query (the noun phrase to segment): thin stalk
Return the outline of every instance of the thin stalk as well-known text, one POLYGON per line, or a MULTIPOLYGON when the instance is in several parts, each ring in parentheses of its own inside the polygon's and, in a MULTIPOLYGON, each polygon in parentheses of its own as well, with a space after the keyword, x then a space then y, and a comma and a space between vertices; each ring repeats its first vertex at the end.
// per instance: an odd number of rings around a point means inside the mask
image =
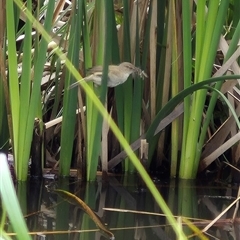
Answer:
POLYGON ((6 26, 7 30, 8 46, 8 65, 9 87, 9 94, 10 100, 11 114, 11 118, 12 124, 13 125, 9 126, 13 133, 13 140, 12 138, 14 156, 16 161, 15 164, 16 169, 18 169, 18 162, 16 159, 18 155, 18 144, 17 144, 19 136, 19 90, 18 75, 17 70, 18 66, 17 65, 16 46, 15 37, 16 37, 15 33, 14 10, 13 2, 14 1, 10 0, 6 2, 6 26))
MULTIPOLYGON (((132 106, 133 97, 132 95, 133 89, 132 82, 130 81, 126 81, 125 83, 115 89, 122 92, 118 93, 117 92, 116 99, 117 102, 121 101, 123 102, 116 105, 118 106, 122 103, 122 108, 120 109, 118 108, 117 110, 119 118, 123 120, 122 130, 127 141, 130 141, 131 132, 132 106), (119 94, 123 95, 119 98, 119 94), (121 109, 124 111, 120 112, 121 109)), ((122 61, 126 61, 131 62, 132 57, 131 54, 130 28, 130 3, 128 0, 124 0, 123 3, 123 46, 121 56, 122 54, 122 61)), ((124 162, 124 167, 125 171, 129 171, 129 159, 127 158, 124 162)))
MULTIPOLYGON (((72 156, 72 151, 73 147, 76 117, 77 93, 77 88, 68 91, 69 86, 77 79, 72 78, 71 72, 67 69, 65 73, 65 88, 63 102, 63 118, 61 134, 61 141, 60 164, 59 166, 60 170, 60 176, 67 176, 69 175, 72 156)), ((79 51, 80 47, 81 27, 82 15, 81 0, 77 0, 73 6, 71 18, 70 31, 69 39, 70 39, 68 47, 68 57, 73 64, 76 69, 79 65, 79 51)))
MULTIPOLYGON (((134 80, 133 97, 132 101, 133 101, 132 117, 131 121, 130 138, 130 142, 133 142, 139 138, 140 134, 140 129, 141 115, 142 105, 143 81, 138 77, 137 76, 134 80)), ((134 42, 136 43, 135 50, 135 65, 140 67, 140 49, 139 42, 140 44, 139 31, 139 8, 140 7, 136 6, 136 17, 135 21, 136 25, 136 34, 135 32, 136 39, 134 42)), ((135 169, 133 165, 134 164, 129 164, 129 171, 134 173, 135 169)))
MULTIPOLYGON (((41 39, 39 50, 38 57, 34 63, 34 74, 33 79, 34 79, 31 91, 31 95, 29 104, 29 108, 27 122, 25 143, 24 150, 22 158, 24 159, 24 164, 22 172, 22 176, 21 174, 18 179, 24 181, 25 181, 27 177, 28 165, 29 155, 31 147, 32 135, 34 123, 34 119, 37 113, 37 109, 38 109, 41 92, 41 87, 40 89, 42 79, 42 75, 46 58, 47 47, 48 43, 45 39, 41 39)), ((45 20, 44 27, 48 33, 49 31, 50 33, 51 25, 51 21, 52 15, 54 8, 54 4, 55 3, 49 2, 45 20)))
MULTIPOLYGON (((172 40, 172 74, 171 95, 174 96, 179 92, 179 88, 178 84, 179 80, 178 71, 179 67, 178 64, 179 60, 178 51, 177 46, 178 48, 177 39, 177 28, 176 23, 177 19, 176 14, 176 6, 174 1, 171 1, 170 7, 170 11, 172 11, 172 40)), ((179 142, 179 122, 176 118, 176 120, 172 122, 171 139, 171 174, 170 172, 171 177, 175 177, 177 173, 178 150, 179 148, 178 144, 179 142)))
MULTIPOLYGON (((100 145, 100 135, 99 131, 97 131, 96 127, 96 123, 98 116, 95 114, 94 116, 94 106, 92 101, 91 98, 87 94, 86 99, 86 106, 87 110, 86 115, 86 127, 87 127, 86 131, 87 135, 86 150, 87 172, 87 180, 88 182, 91 178, 92 174, 91 173, 91 169, 95 168, 96 164, 92 165, 92 160, 94 164, 94 162, 98 162, 99 153, 100 145), (93 151, 94 147, 96 144, 95 151, 93 151)), ((97 43, 96 45, 97 40, 95 39, 96 37, 101 38, 101 35, 97 33, 97 23, 100 22, 98 18, 97 11, 94 11, 93 22, 93 35, 93 41, 92 43, 93 53, 91 53, 91 49, 87 38, 86 44, 89 44, 89 49, 87 48, 88 51, 86 57, 88 61, 85 64, 85 68, 87 69, 92 67, 92 63, 95 62, 95 66, 97 61, 96 59, 96 55, 98 52, 97 43), (97 48, 96 50, 94 49, 97 48)), ((93 83, 89 83, 89 85, 94 92, 94 90, 93 83)), ((86 28, 84 29, 88 30, 84 33, 89 36, 90 31, 86 28)), ((97 1, 94 7, 99 9, 99 7, 97 1)), ((87 17, 86 8, 85 10, 85 20, 87 17)), ((102 45, 100 45, 100 38, 99 40, 99 47, 101 50, 102 45)))
MULTIPOLYGON (((195 70, 194 81, 196 84, 199 80, 199 74, 201 66, 201 64, 202 52, 205 39, 204 32, 205 34, 205 27, 206 21, 205 17, 206 13, 205 10, 206 4, 206 0, 202 0, 204 1, 198 1, 197 5, 196 20, 197 27, 196 30, 196 48, 195 57, 197 60, 195 63, 195 70)), ((208 38, 209 40, 210 36, 212 34, 208 34, 208 38)))
MULTIPOLYGON (((85 70, 91 68, 93 63, 91 51, 90 34, 89 25, 87 24, 83 24, 82 28, 83 30, 83 35, 82 33, 83 40, 83 44, 84 60, 85 70)), ((86 118, 84 118, 88 120, 85 123, 86 129, 83 129, 83 131, 86 131, 86 135, 85 144, 87 147, 87 162, 88 160, 88 156, 89 152, 88 151, 90 144, 90 137, 89 139, 91 128, 87 126, 92 126, 92 124, 93 118, 92 120, 91 115, 93 104, 92 102, 87 95, 86 100, 86 105, 87 109, 88 109, 86 118)), ((86 5, 86 0, 84 0, 83 3, 82 8, 83 6, 83 19, 85 23, 88 21, 86 5)), ((93 84, 89 82, 89 86, 93 89, 93 84)), ((88 163, 87 165, 87 169, 88 167, 90 172, 90 167, 88 163)), ((86 170, 87 172, 89 171, 87 170, 86 170)), ((88 177, 90 175, 89 173, 88 177)))
MULTIPOLYGON (((31 92, 31 80, 32 82, 31 76, 32 56, 31 52, 32 48, 32 35, 31 37, 32 27, 31 22, 27 19, 25 27, 25 34, 23 46, 23 56, 21 81, 20 90, 20 99, 19 120, 20 118, 19 125, 19 138, 17 143, 19 151, 16 157, 18 164, 17 163, 16 173, 20 180, 22 177, 27 175, 28 167, 28 158, 24 160, 25 139, 30 136, 26 135, 28 113, 29 109, 29 105, 31 92)), ((30 12, 32 10, 32 0, 27 0, 27 6, 30 12)))
POLYGON ((7 84, 7 81, 5 72, 6 68, 5 64, 6 54, 6 43, 5 38, 6 32, 6 14, 5 9, 6 5, 6 1, 1 1, 0 4, 0 23, 1 21, 0 28, 0 48, 2 49, 0 52, 0 148, 2 152, 8 152, 9 140, 9 135, 8 120, 7 118, 8 114, 7 110, 9 107, 9 98, 7 92, 5 95, 4 88, 4 84, 8 85, 7 84))
MULTIPOLYGON (((88 95, 86 100, 87 102, 87 180, 95 180, 97 167, 100 153, 102 126, 103 120, 93 102, 91 96, 88 95)), ((104 58, 105 40, 105 35, 106 31, 105 27, 105 17, 104 12, 105 14, 104 2, 100 1, 95 2, 94 21, 94 26, 93 30, 94 32, 93 37, 94 35, 93 44, 93 59, 94 65, 103 65, 104 58)), ((101 95, 101 88, 96 88, 91 84, 90 84, 96 95, 100 97, 101 95)))
MULTIPOLYGON (((182 13, 183 23, 183 67, 184 89, 190 86, 191 84, 192 76, 192 51, 191 44, 192 46, 191 39, 191 22, 192 6, 190 2, 191 1, 182 1, 182 7, 183 15, 182 13)), ((190 110, 191 98, 192 97, 188 96, 184 99, 184 107, 183 128, 183 137, 182 144, 181 159, 184 159, 186 148, 185 148, 187 136, 188 128, 188 122, 190 115, 190 110)), ((186 161, 182 160, 181 163, 184 169, 186 161)))
MULTIPOLYGON (((106 28, 105 41, 105 46, 103 70, 102 83, 100 97, 100 99, 103 104, 107 109, 107 91, 108 71, 108 67, 112 59, 111 60, 113 48, 112 47, 112 34, 113 28, 116 24, 114 17, 114 7, 113 2, 105 2, 104 11, 105 9, 105 20, 104 24, 106 28)), ((102 171, 107 172, 107 168, 108 164, 107 165, 108 157, 108 124, 106 120, 106 118, 102 126, 102 171)), ((96 171, 95 174, 96 176, 96 171)))
MULTIPOLYGON (((149 99, 150 103, 150 117, 151 121, 153 120, 156 114, 157 110, 157 93, 156 89, 157 85, 156 80, 157 72, 156 68, 157 68, 156 64, 156 60, 157 52, 156 53, 157 47, 157 38, 156 34, 157 22, 157 5, 159 4, 157 0, 153 0, 152 2, 151 0, 151 19, 149 36, 151 39, 149 46, 149 50, 150 60, 149 62, 150 66, 150 81, 149 85, 150 95, 149 99)), ((162 97, 163 95, 163 91, 161 95, 162 97)))
POLYGON ((9 148, 9 135, 7 113, 6 102, 6 97, 4 94, 3 87, 3 83, 1 77, 0 78, 0 148, 1 152, 7 153, 9 148))

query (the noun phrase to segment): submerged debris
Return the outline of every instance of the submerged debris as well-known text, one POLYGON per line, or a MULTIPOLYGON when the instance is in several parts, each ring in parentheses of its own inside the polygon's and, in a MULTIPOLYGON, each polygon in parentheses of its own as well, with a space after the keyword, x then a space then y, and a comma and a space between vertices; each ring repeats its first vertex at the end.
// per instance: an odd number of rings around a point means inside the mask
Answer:
POLYGON ((115 240, 114 234, 110 231, 108 230, 104 224, 100 219, 91 209, 87 204, 75 195, 67 191, 66 191, 59 189, 54 189, 53 192, 55 192, 61 197, 70 203, 74 205, 78 206, 84 210, 86 214, 88 214, 90 218, 94 221, 97 226, 103 233, 109 237, 110 237, 110 240, 115 240))

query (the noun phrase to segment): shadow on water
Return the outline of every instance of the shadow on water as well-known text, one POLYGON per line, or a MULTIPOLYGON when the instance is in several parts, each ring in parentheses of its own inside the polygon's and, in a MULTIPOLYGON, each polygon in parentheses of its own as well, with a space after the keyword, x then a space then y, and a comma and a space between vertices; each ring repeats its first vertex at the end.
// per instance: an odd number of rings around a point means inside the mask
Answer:
MULTIPOLYGON (((127 175, 129 176, 110 177, 108 182, 102 181, 100 176, 96 182, 88 183, 65 179, 52 180, 46 179, 42 181, 32 180, 26 183, 19 183, 17 186, 17 193, 23 213, 25 216, 29 230, 33 234, 33 239, 42 240, 64 240, 68 239, 93 240, 101 240, 108 239, 97 227, 90 217, 78 206, 71 204, 55 193, 47 190, 46 186, 52 186, 72 193, 82 200, 98 215, 101 220, 114 235, 117 240, 126 240, 137 239, 141 240, 150 239, 152 240, 159 239, 169 240, 176 239, 174 232, 167 222, 161 211, 149 192, 142 187, 140 189, 135 175, 127 175)), ((167 184, 155 183, 174 215, 189 217, 191 222, 200 229, 202 229, 236 199, 237 187, 224 187, 216 185, 210 185, 196 184, 192 181, 179 181, 173 180, 167 184)), ((232 224, 231 220, 234 212, 234 208, 232 208, 212 227, 208 231, 207 239, 239 239, 240 229, 238 224, 232 224)), ((182 220, 184 231, 188 237, 193 233, 191 229, 185 225, 182 220)), ((13 232, 10 224, 5 226, 8 232, 13 232)), ((188 239, 200 239, 197 237, 192 237, 188 239)), ((237 217, 239 220, 239 211, 237 217)))

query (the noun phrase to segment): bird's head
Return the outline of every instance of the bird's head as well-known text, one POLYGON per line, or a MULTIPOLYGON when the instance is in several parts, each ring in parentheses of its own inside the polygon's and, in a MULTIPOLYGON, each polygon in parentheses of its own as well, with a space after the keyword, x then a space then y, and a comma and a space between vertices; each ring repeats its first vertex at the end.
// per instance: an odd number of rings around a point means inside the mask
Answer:
POLYGON ((124 71, 128 73, 128 74, 132 74, 133 73, 138 74, 141 78, 148 77, 146 73, 142 70, 140 68, 136 67, 132 64, 128 62, 124 62, 119 65, 123 70, 124 71))

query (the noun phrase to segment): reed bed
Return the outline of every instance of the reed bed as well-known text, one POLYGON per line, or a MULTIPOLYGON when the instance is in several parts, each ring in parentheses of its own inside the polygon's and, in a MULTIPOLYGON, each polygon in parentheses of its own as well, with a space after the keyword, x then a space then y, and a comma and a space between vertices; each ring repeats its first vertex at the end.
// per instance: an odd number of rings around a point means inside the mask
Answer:
MULTIPOLYGON (((160 1, 155 0, 147 1, 95 1, 77 0, 70 2, 62 0, 57 1, 39 2, 11 0, 1 2, 0 41, 1 46, 0 59, 1 74, 0 79, 0 146, 2 151, 13 153, 16 175, 18 181, 26 181, 31 163, 31 174, 41 178, 42 172, 33 170, 48 167, 63 177, 70 175, 70 169, 77 169, 77 178, 89 181, 95 180, 97 170, 102 171, 103 175, 120 170, 130 173, 138 172, 157 201, 168 216, 170 212, 147 172, 153 169, 160 169, 166 160, 170 163, 170 177, 179 177, 183 179, 195 179, 199 171, 203 171, 213 162, 222 158, 227 159, 236 167, 239 163, 239 126, 239 81, 240 77, 239 64, 240 48, 239 44, 240 24, 238 13, 239 1, 218 0, 214 1, 160 1), (123 84, 111 89, 107 87, 108 65, 130 62, 147 73, 148 77, 143 81, 138 77, 133 75, 123 84), (102 85, 98 87, 82 79, 87 73, 88 69, 97 65, 103 66, 102 85), (173 118, 162 131, 156 131, 161 122, 177 111, 178 118, 173 118), (71 84, 79 80, 79 88, 70 88, 71 84), (123 150, 126 154, 124 158, 117 157, 123 150), (183 102, 185 107, 181 110, 175 110, 183 102), (146 140, 145 147, 141 147, 140 140, 146 140), (136 141, 134 152, 129 145, 136 141)), ((175 230, 185 239, 174 218, 170 217, 175 230)))

